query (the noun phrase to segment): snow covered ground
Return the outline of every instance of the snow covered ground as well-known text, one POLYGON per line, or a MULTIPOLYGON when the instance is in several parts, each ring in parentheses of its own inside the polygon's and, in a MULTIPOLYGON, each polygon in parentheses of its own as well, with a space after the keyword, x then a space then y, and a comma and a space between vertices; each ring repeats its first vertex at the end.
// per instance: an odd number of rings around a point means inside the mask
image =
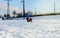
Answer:
POLYGON ((22 19, 20 20, 1 20, 0 18, 0 38, 60 38, 60 15, 56 15, 58 16, 45 16, 37 17, 33 17, 33 21, 31 22, 25 22, 27 21, 22 19))

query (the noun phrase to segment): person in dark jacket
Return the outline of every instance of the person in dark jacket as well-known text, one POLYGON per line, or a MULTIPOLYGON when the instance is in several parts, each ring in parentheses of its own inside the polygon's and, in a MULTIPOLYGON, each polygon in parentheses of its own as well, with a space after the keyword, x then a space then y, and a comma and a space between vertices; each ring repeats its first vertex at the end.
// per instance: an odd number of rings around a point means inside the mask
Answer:
POLYGON ((30 14, 28 13, 26 13, 26 17, 27 23, 29 20, 30 14))

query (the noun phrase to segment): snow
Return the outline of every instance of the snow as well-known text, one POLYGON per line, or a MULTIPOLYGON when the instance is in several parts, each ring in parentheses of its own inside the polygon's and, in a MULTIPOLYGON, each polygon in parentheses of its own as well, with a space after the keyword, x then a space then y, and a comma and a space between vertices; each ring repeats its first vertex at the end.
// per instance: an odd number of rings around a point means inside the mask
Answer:
POLYGON ((60 38, 60 17, 59 19, 60 15, 55 15, 57 16, 43 16, 37 17, 33 17, 33 21, 31 22, 27 22, 27 21, 22 19, 18 20, 14 20, 16 19, 12 20, 1 20, 0 18, 0 38, 60 38))

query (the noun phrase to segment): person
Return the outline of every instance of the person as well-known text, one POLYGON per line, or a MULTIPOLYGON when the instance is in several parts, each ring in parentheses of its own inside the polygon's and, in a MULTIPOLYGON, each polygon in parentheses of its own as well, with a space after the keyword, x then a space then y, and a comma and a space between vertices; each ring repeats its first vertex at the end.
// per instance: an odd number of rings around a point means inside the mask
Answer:
POLYGON ((28 13, 26 13, 26 16, 25 14, 27 22, 29 21, 30 14, 28 13))
POLYGON ((32 17, 30 17, 29 20, 30 21, 32 22, 32 17))

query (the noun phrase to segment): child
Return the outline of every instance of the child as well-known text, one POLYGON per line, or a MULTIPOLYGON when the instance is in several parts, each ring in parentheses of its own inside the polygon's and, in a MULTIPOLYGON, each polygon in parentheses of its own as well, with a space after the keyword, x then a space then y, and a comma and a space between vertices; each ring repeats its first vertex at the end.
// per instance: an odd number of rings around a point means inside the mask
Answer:
POLYGON ((29 20, 30 21, 32 22, 32 17, 30 17, 29 20))

